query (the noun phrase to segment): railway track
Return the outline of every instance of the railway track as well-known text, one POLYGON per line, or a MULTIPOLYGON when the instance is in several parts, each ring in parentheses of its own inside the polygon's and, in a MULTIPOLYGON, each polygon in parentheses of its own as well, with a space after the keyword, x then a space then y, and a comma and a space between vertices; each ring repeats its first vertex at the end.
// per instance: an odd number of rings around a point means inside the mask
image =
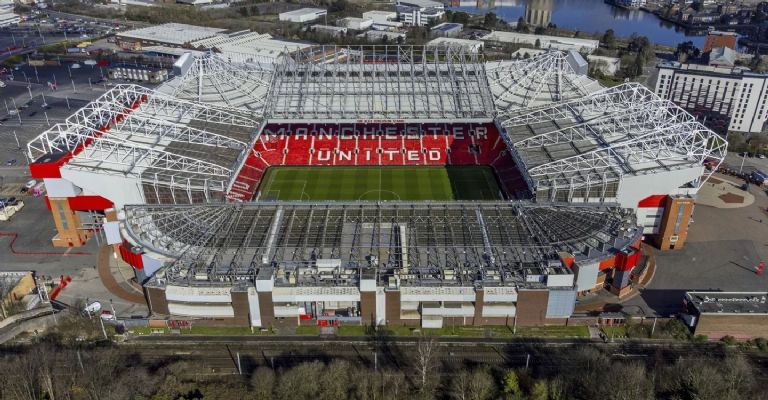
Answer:
MULTIPOLYGON (((381 344, 376 350, 373 343, 361 341, 344 341, 324 342, 312 341, 292 342, 287 347, 285 342, 212 344, 208 343, 176 343, 159 346, 155 343, 140 341, 120 345, 122 350, 136 353, 143 364, 155 365, 173 360, 194 362, 207 374, 238 374, 238 355, 243 373, 249 373, 261 366, 275 368, 288 367, 304 362, 317 360, 327 362, 336 359, 342 359, 372 367, 376 364, 382 368, 407 369, 410 362, 410 344, 381 344)), ((530 368, 553 371, 584 367, 572 354, 582 343, 570 345, 566 350, 561 342, 553 347, 546 342, 519 344, 490 344, 478 342, 473 347, 466 342, 460 343, 442 343, 436 359, 444 365, 472 365, 485 364, 505 368, 524 368, 527 363, 530 368)), ((646 363, 705 360, 711 360, 713 355, 723 354, 726 350, 718 344, 689 344, 608 343, 596 344, 616 360, 634 360, 646 363)), ((727 351, 740 352, 747 356, 768 378, 768 354, 764 353, 727 349, 727 351)))

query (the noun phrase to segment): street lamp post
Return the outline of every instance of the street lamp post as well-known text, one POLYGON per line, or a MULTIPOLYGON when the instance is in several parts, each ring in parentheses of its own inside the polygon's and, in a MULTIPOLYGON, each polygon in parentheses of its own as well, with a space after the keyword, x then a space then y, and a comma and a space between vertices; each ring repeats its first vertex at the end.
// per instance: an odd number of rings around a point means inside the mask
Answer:
POLYGON ((741 154, 742 158, 742 161, 740 166, 739 173, 740 175, 742 172, 742 171, 746 157, 746 152, 745 152, 741 154))

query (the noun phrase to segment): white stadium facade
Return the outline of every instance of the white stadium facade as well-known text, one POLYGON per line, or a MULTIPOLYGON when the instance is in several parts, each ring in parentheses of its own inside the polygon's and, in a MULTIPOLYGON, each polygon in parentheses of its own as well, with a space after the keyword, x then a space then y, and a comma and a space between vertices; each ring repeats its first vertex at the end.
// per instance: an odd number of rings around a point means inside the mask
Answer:
POLYGON ((552 51, 523 61, 483 61, 479 55, 452 49, 399 46, 343 47, 317 46, 266 60, 225 58, 215 53, 182 56, 174 67, 177 77, 154 90, 134 85, 119 85, 28 143, 32 175, 45 181, 49 205, 58 230, 54 246, 80 246, 93 237, 114 246, 143 284, 148 304, 155 317, 266 327, 278 324, 371 324, 423 326, 504 324, 535 325, 563 323, 572 314, 577 295, 605 286, 620 294, 629 287, 639 264, 642 238, 662 249, 682 247, 697 191, 726 154, 726 142, 677 106, 634 82, 605 89, 585 75, 584 61, 578 53, 552 51), (498 177, 504 201, 410 202, 273 201, 259 198, 259 183, 267 167, 285 165, 455 165, 491 165, 498 177))

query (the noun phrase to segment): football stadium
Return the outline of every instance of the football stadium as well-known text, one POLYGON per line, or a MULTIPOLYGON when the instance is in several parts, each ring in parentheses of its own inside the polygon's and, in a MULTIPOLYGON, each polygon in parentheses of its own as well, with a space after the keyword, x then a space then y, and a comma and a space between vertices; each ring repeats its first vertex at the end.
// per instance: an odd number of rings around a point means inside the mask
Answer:
POLYGON ((55 246, 78 247, 94 236, 112 246, 137 274, 154 317, 246 326, 372 324, 437 328, 445 325, 564 324, 571 315, 578 296, 604 287, 620 295, 630 290, 643 264, 640 243, 644 240, 663 250, 683 247, 697 191, 726 154, 726 142, 683 110, 634 82, 605 89, 586 76, 586 62, 578 53, 550 51, 528 60, 490 61, 461 49, 406 46, 334 47, 316 46, 265 60, 209 52, 199 56, 184 53, 174 65, 175 77, 155 90, 135 85, 118 85, 28 143, 32 175, 45 181, 48 203, 59 233, 51 240, 55 246))

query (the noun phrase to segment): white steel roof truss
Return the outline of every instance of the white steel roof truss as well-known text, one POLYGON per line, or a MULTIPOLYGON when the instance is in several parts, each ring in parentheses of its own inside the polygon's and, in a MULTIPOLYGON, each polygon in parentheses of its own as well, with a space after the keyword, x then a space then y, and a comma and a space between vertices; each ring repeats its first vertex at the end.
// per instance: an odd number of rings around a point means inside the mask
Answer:
POLYGON ((629 164, 674 159, 685 159, 691 162, 702 162, 713 153, 709 143, 710 139, 718 139, 718 136, 697 123, 686 122, 652 131, 645 135, 625 142, 617 143, 582 154, 561 159, 528 169, 532 177, 549 176, 564 174, 568 175, 584 170, 616 169, 626 172, 631 171, 629 164))

